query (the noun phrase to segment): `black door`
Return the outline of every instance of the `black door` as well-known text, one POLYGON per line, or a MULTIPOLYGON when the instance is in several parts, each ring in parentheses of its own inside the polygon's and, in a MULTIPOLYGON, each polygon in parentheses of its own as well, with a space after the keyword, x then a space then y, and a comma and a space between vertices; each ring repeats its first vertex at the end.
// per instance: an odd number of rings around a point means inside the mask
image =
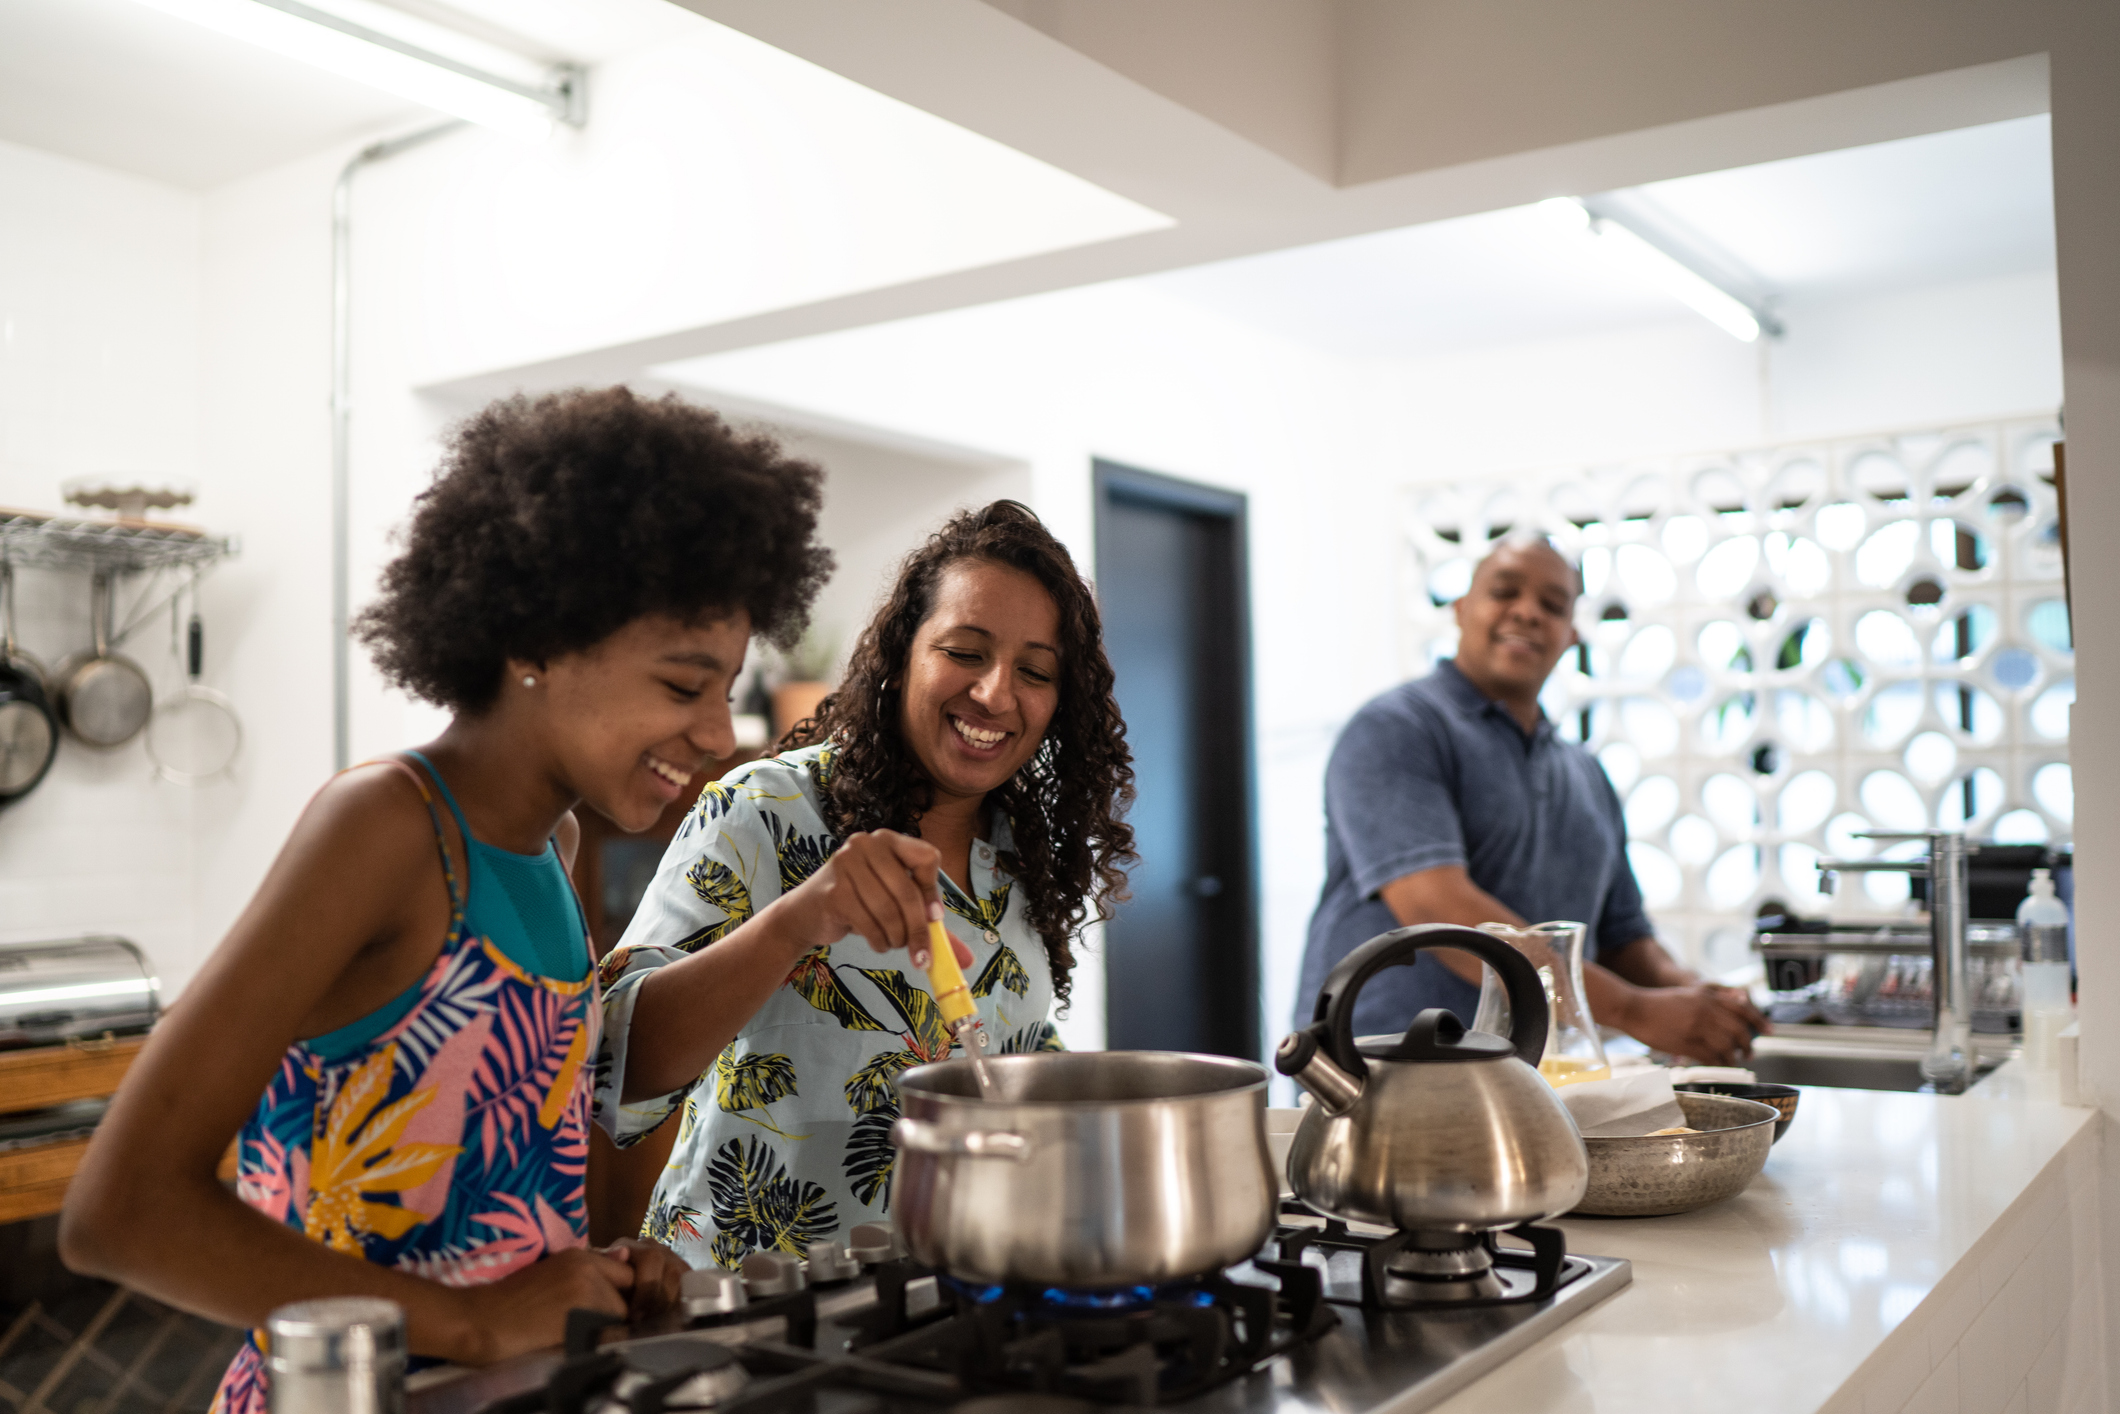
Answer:
POLYGON ((1113 1049, 1172 1049, 1257 1058, 1260 1007, 1253 866, 1244 496, 1098 461, 1095 466, 1097 577, 1106 641, 1134 760, 1138 796, 1130 816, 1140 861, 1131 875, 1131 896, 1107 928, 1107 1045, 1113 1049))

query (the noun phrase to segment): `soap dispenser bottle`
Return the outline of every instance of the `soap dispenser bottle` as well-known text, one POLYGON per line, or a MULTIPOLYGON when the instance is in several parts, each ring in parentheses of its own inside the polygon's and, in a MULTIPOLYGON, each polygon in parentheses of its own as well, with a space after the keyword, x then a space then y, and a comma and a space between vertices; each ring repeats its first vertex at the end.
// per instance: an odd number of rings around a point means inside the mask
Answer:
POLYGON ((2029 894, 2017 910, 2017 928, 2022 960, 2022 1006, 2025 1062, 2029 1069, 2052 1072, 2058 1065, 2056 1039, 2073 1018, 2068 940, 2070 915, 2055 891, 2049 869, 2035 869, 2032 874, 2029 894))

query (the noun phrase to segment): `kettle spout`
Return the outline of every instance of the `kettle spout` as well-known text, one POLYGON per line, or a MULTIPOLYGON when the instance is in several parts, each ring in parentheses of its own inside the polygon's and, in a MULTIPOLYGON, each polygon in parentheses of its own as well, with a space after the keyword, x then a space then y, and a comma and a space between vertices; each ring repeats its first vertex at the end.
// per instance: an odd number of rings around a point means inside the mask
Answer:
POLYGON ((1275 1066, 1279 1072, 1290 1077, 1309 1093, 1328 1114, 1336 1116, 1347 1112, 1359 1101, 1363 1088, 1361 1081, 1350 1075, 1330 1058, 1319 1045, 1317 1037, 1309 1030, 1299 1030, 1286 1036, 1276 1049, 1275 1066))

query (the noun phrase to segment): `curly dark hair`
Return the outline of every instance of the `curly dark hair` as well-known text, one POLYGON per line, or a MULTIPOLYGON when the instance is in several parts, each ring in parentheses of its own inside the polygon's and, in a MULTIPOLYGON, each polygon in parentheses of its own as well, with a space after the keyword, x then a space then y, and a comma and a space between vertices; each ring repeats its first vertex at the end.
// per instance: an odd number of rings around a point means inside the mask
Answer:
POLYGON ((1132 830, 1121 818, 1134 797, 1132 760, 1103 645, 1099 608, 1066 551, 1030 509, 1010 499, 956 515, 904 560, 888 598, 858 638, 840 687, 782 739, 781 750, 832 740, 837 748, 819 789, 824 819, 838 836, 883 827, 917 835, 919 818, 933 802, 931 784, 904 738, 899 719, 900 693, 917 630, 929 616, 943 572, 958 561, 982 560, 1027 572, 1051 594, 1059 615, 1059 689, 1056 709, 1035 755, 987 799, 1008 819, 1016 848, 1000 860, 1025 891, 1025 916, 1044 941, 1056 996, 1063 1007, 1070 996, 1074 938, 1089 913, 1108 921, 1125 893, 1125 867, 1135 862, 1132 830))
POLYGON ((803 632, 814 595, 832 569, 832 555, 814 542, 824 474, 814 465, 787 457, 769 436, 738 434, 713 413, 671 395, 650 401, 616 387, 498 400, 455 427, 434 482, 418 499, 401 554, 382 571, 382 596, 356 619, 355 633, 388 679, 413 694, 457 711, 479 712, 496 700, 508 658, 535 663, 592 646, 643 614, 664 613, 690 622, 746 609, 756 634, 785 647, 803 632))

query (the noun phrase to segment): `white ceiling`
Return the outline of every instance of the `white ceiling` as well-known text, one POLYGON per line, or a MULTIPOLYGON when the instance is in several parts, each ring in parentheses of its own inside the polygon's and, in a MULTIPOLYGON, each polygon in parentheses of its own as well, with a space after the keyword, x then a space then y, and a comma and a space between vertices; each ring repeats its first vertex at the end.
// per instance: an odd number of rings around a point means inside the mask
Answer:
MULTIPOLYGON (((1793 312, 1805 303, 2054 267, 2048 118, 2036 116, 1645 185, 1617 195, 1717 263, 1742 268, 1793 312)), ((1589 334, 1630 325, 1694 318, 1664 294, 1629 281, 1605 264, 1594 240, 1563 231, 1534 207, 1519 207, 1147 277, 1143 283, 1309 346, 1356 357, 1426 357, 1469 348, 1589 334)))
MULTIPOLYGON (((0 0, 0 139, 185 188, 206 189, 386 127, 433 116, 425 109, 128 0, 0 0)), ((400 6, 539 57, 590 63, 706 22, 661 0, 404 0, 400 6)))
MULTIPOLYGON (((1685 238, 1743 268, 1787 304, 2053 266, 2047 119, 2037 116, 1643 185, 1621 194, 1685 238)), ((201 190, 365 134, 427 117, 398 100, 175 19, 134 0, 0 0, 0 138, 188 188, 201 190)), ((1594 243, 1558 232, 1530 208, 1515 207, 1144 277, 1152 286, 1312 346, 1359 356, 1413 357, 1691 318, 1660 293, 1631 286, 1603 264, 1594 243)), ((462 27, 540 58, 592 63, 716 26, 665 0, 389 0, 397 7, 462 27)), ((1124 264, 1123 241, 1062 253, 1062 285, 1111 278, 1096 261, 1124 264)), ((967 303, 1014 294, 1005 277, 973 269, 967 303)), ((1214 220, 1186 208, 1168 237, 1181 242, 1196 228, 1212 249, 1214 220)), ((803 331, 755 329, 707 339, 707 346, 731 346, 803 331)), ((877 310, 832 316, 856 323, 913 312, 883 299, 877 310)), ((1365 193, 1356 187, 1337 194, 1359 205, 1365 193)))

